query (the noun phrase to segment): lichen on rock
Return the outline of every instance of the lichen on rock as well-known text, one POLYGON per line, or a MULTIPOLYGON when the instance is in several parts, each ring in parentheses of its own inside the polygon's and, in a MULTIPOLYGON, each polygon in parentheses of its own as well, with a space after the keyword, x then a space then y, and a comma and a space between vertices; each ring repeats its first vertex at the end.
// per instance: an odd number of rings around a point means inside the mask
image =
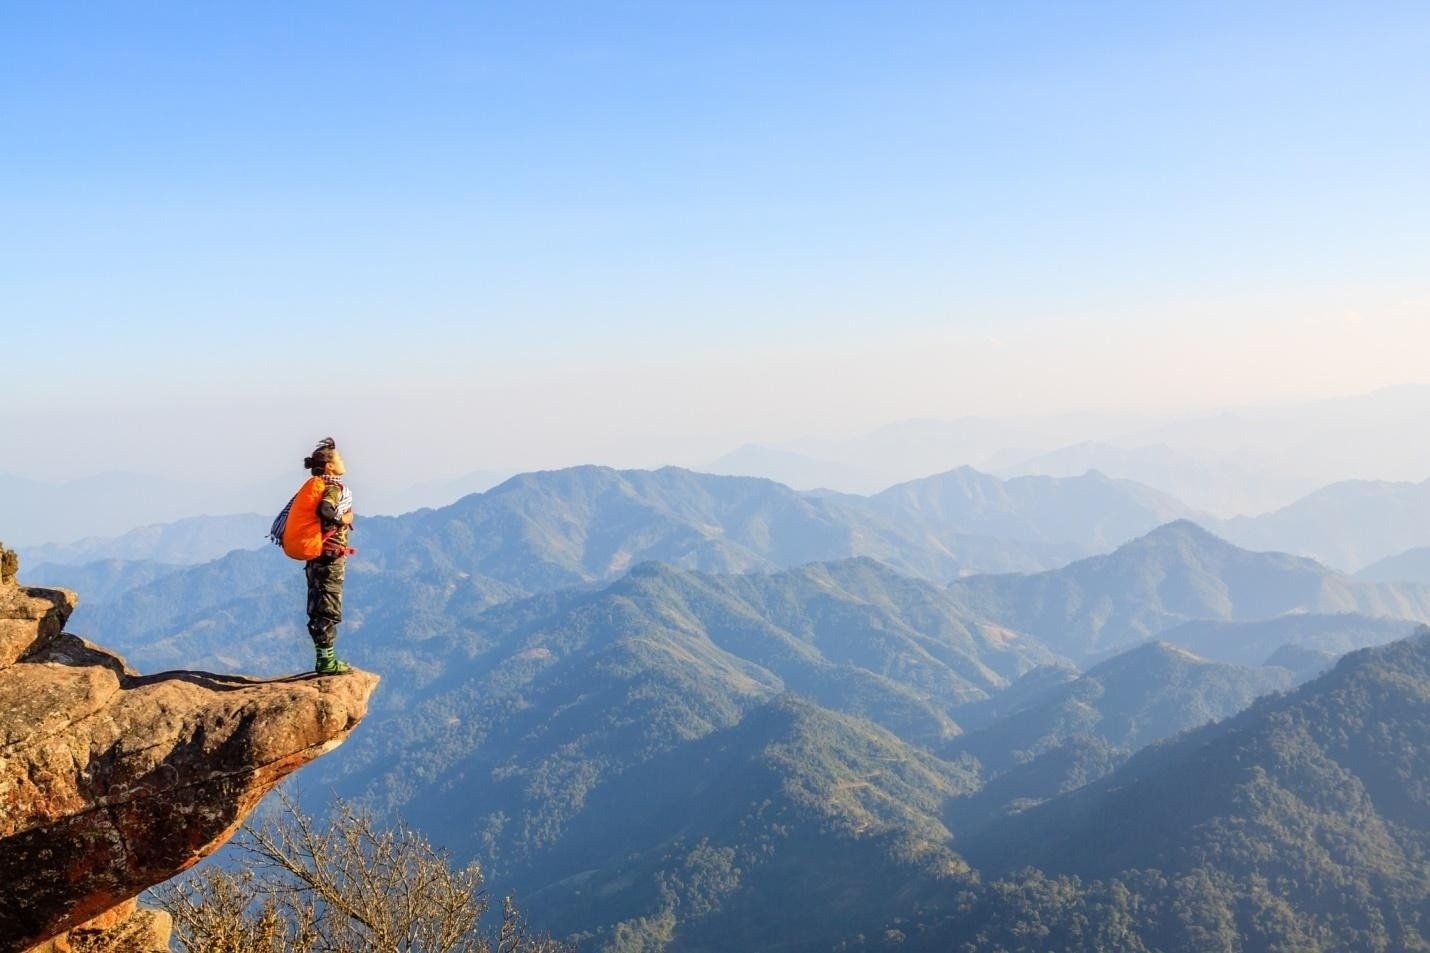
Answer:
POLYGON ((224 843, 268 791, 288 774, 340 744, 362 718, 378 677, 362 671, 328 678, 305 675, 268 681, 184 670, 145 676, 129 669, 123 659, 62 629, 77 601, 73 592, 21 588, 12 578, 0 584, 0 953, 17 953, 44 942, 42 949, 63 950, 73 929, 77 949, 84 934, 153 935, 162 926, 151 912, 135 910, 130 901, 144 890, 188 868, 224 843))

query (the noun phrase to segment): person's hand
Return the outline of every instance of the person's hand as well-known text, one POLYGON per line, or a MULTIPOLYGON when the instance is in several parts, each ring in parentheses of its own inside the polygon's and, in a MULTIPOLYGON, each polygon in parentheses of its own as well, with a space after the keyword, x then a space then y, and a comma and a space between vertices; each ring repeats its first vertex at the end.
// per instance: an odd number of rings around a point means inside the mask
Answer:
POLYGON ((342 515, 342 522, 346 525, 350 526, 352 524, 354 515, 350 510, 342 515))

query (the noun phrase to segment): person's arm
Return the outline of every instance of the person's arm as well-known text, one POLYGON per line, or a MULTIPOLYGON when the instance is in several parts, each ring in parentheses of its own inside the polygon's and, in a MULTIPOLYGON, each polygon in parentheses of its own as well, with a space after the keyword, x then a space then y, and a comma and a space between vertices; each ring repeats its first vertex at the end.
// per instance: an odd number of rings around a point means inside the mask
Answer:
POLYGON ((336 510, 341 497, 341 491, 334 487, 329 487, 318 507, 318 513, 322 529, 326 531, 338 528, 345 524, 351 524, 351 512, 340 516, 336 510))

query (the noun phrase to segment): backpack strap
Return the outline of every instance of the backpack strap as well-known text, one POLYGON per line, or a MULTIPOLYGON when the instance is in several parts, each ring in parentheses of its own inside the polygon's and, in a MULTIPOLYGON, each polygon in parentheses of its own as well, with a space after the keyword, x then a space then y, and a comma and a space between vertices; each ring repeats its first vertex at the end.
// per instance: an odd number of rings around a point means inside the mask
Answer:
POLYGON ((337 527, 324 533, 322 539, 322 556, 347 557, 357 554, 357 550, 335 542, 334 538, 340 529, 337 527))
POLYGON ((275 545, 282 545, 284 532, 290 512, 298 494, 295 493, 294 497, 290 499, 280 512, 271 525, 268 537, 275 545))

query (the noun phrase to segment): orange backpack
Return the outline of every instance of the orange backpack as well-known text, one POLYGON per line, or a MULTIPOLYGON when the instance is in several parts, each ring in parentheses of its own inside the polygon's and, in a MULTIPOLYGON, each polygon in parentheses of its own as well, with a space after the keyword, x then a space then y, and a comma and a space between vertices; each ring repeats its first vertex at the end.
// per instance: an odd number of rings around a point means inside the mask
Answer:
POLYGON ((321 526, 318 510, 328 485, 324 477, 314 476, 304 483, 290 502, 283 515, 287 517, 281 528, 281 543, 284 553, 292 558, 305 561, 315 559, 322 555, 324 543, 324 534, 321 526))

